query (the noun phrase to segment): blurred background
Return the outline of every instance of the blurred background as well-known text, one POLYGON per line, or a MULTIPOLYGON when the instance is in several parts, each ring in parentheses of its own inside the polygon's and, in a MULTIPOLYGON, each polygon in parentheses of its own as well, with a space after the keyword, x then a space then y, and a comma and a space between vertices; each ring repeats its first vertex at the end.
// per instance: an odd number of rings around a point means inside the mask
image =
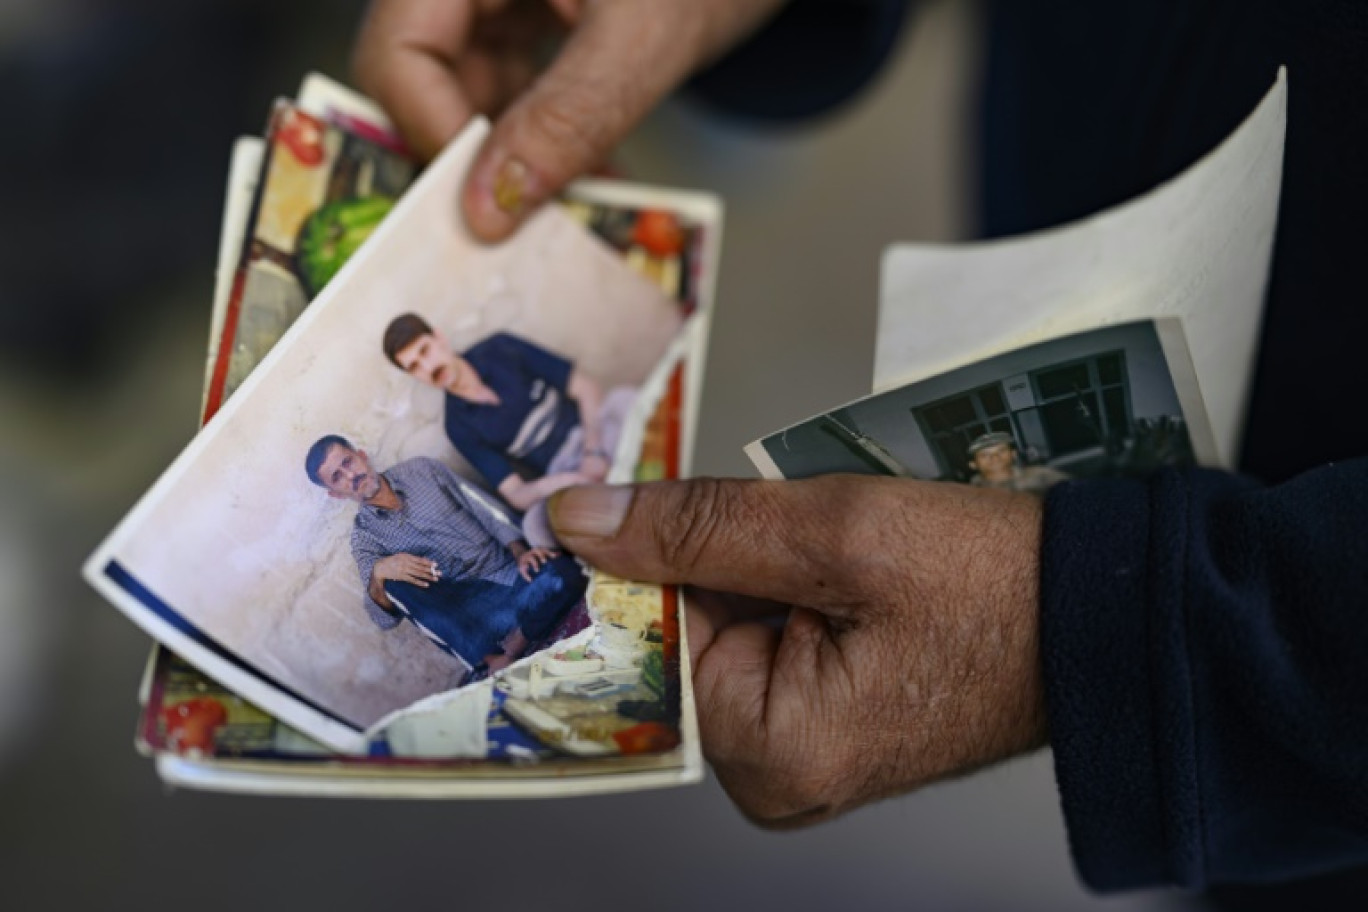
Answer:
MULTIPOLYGON (((747 825, 712 780, 690 789, 586 799, 528 802, 396 803, 229 797, 166 790, 131 746, 147 638, 80 581, 79 564, 196 431, 218 224, 232 138, 261 131, 273 96, 292 93, 309 68, 346 78, 349 45, 363 5, 357 0, 300 0, 287 4, 234 0, 6 0, 0 7, 0 79, 7 101, 0 165, 6 177, 0 220, 0 477, 7 482, 0 532, 0 867, 7 908, 244 907, 370 908, 386 903, 564 909, 701 908, 1149 909, 1187 907, 1192 900, 1161 891, 1100 900, 1081 888, 1071 868, 1048 753, 873 807, 813 830, 776 836, 747 825)), ((889 242, 966 237, 974 156, 967 117, 977 80, 979 40, 973 0, 922 3, 887 68, 852 105, 800 128, 774 129, 723 118, 685 99, 667 103, 625 145, 618 163, 634 180, 716 191, 727 201, 724 252, 696 467, 705 474, 753 475, 740 446, 762 434, 870 391, 879 255, 889 242)))

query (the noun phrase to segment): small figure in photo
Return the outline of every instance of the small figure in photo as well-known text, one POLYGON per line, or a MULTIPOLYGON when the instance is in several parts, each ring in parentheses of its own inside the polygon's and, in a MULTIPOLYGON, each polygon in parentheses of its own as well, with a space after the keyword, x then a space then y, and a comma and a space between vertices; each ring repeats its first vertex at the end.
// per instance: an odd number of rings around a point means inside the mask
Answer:
POLYGON ((633 387, 607 389, 566 359, 523 338, 506 332, 489 336, 459 354, 424 318, 410 312, 393 319, 383 337, 383 350, 390 362, 415 378, 446 393, 444 425, 449 440, 511 507, 526 514, 522 527, 531 545, 552 548, 556 543, 545 516, 544 500, 557 490, 576 484, 600 482, 607 476, 622 426, 637 396, 633 387))
POLYGON ((357 502, 350 545, 366 594, 364 607, 372 621, 383 630, 393 629, 408 617, 435 643, 471 667, 473 677, 505 667, 552 631, 583 598, 587 581, 576 560, 550 549, 528 546, 518 528, 500 510, 443 463, 423 457, 406 460, 381 473, 373 468, 366 453, 338 435, 326 435, 313 444, 304 464, 310 481, 326 489, 331 497, 357 502))

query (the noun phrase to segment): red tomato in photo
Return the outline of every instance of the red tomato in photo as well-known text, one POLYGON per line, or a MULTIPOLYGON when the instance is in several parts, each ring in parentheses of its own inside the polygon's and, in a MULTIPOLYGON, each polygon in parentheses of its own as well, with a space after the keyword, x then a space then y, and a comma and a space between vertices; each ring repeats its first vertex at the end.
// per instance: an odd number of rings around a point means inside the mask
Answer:
POLYGON ((323 141, 326 127, 318 119, 297 110, 287 110, 277 132, 277 138, 301 164, 307 167, 315 167, 323 162, 325 155, 323 141))
POLYGON ((638 215, 633 231, 633 242, 654 256, 665 257, 677 255, 683 248, 683 231, 676 218, 670 213, 657 210, 645 210, 638 215))
POLYGON ((210 697, 196 697, 162 709, 162 717, 166 730, 166 738, 171 747, 180 752, 209 752, 213 748, 215 731, 227 721, 228 713, 221 703, 210 697))
POLYGON ((677 731, 671 727, 659 722, 644 722, 615 733, 613 738, 623 755, 647 753, 657 753, 667 751, 677 746, 680 740, 677 731))

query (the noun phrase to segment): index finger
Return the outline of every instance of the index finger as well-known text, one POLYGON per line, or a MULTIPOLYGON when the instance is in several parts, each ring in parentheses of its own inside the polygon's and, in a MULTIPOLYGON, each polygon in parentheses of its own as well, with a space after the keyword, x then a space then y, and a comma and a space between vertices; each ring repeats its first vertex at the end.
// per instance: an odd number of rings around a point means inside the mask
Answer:
POLYGON ((374 0, 361 27, 352 66, 359 86, 386 110, 413 151, 425 159, 433 157, 478 111, 458 81, 453 65, 466 47, 475 20, 474 0, 374 0))

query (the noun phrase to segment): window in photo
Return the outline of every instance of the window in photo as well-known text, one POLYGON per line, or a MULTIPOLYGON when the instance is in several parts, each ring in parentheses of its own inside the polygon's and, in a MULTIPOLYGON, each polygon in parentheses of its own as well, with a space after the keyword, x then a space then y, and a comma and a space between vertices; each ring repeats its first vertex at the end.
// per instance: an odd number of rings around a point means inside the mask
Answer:
POLYGON ((1056 459, 1078 455, 1106 447, 1109 441, 1118 441, 1129 436, 1132 428, 1129 389, 1123 351, 1116 351, 1032 372, 1030 378, 1035 391, 1040 426, 1043 433, 1044 459, 1056 459))
POLYGON ((911 410, 926 439, 930 444, 943 478, 966 481, 974 474, 967 453, 971 442, 987 433, 1002 432, 1018 437, 1001 383, 997 382, 911 410))

